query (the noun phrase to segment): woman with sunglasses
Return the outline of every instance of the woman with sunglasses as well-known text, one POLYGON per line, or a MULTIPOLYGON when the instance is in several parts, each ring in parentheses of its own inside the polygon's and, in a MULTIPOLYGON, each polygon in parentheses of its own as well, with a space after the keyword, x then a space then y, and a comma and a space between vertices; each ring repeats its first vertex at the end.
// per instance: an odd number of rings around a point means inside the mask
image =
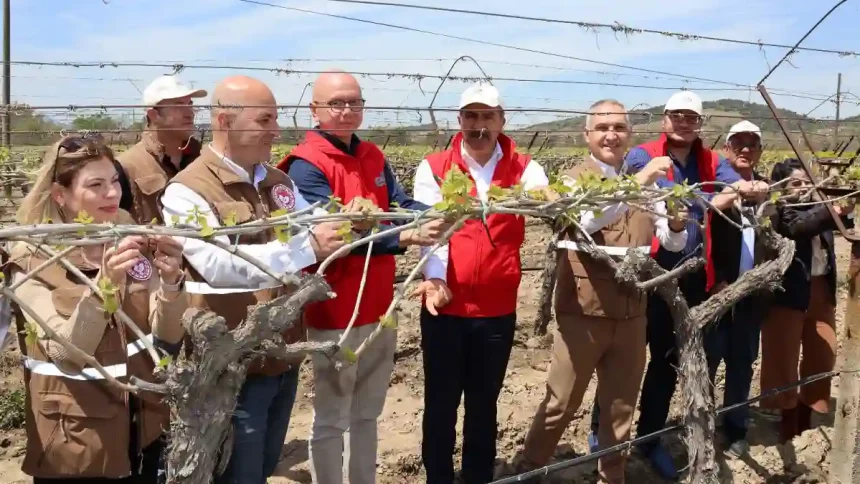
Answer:
MULTIPOLYGON (((777 232, 795 242, 794 259, 782 278, 782 290, 776 291, 761 331, 762 360, 761 369, 761 392, 788 385, 810 375, 830 371, 834 368, 836 353, 835 315, 837 274, 833 231, 836 225, 827 208, 815 192, 811 192, 812 185, 800 162, 795 159, 788 159, 775 165, 772 171, 772 183, 784 182, 788 205, 779 208, 773 218, 773 225, 777 232), (803 357, 800 362, 801 346, 803 357)), ((775 410, 781 412, 780 439, 783 443, 811 428, 811 412, 825 414, 829 411, 830 379, 810 383, 797 390, 785 392, 762 401, 761 408, 775 410)), ((852 200, 847 206, 833 206, 847 227, 853 227, 854 204, 852 200)))
MULTIPOLYGON (((162 435, 169 423, 168 409, 155 394, 131 395, 108 385, 99 373, 38 330, 39 340, 25 344, 25 377, 27 385, 27 451, 21 470, 34 477, 34 483, 157 483, 160 453, 164 450, 162 435)), ((182 337, 181 318, 187 306, 187 297, 182 291, 181 245, 169 237, 126 236, 102 245, 90 245, 76 248, 64 258, 95 282, 106 280, 117 288, 116 297, 120 307, 153 343, 178 344, 182 337)), ((19 309, 19 326, 34 325, 37 317, 82 351, 94 357, 109 372, 126 383, 131 375, 152 382, 154 365, 141 340, 114 315, 104 309, 102 299, 60 263, 53 263, 22 283, 14 292, 27 304, 19 309)), ((72 223, 80 215, 92 217, 94 223, 133 224, 128 213, 119 209, 120 191, 112 150, 99 139, 74 137, 64 138, 48 152, 32 191, 24 198, 16 218, 21 225, 45 223, 72 223)), ((11 251, 13 281, 23 281, 23 276, 51 258, 34 245, 19 243, 11 251)))

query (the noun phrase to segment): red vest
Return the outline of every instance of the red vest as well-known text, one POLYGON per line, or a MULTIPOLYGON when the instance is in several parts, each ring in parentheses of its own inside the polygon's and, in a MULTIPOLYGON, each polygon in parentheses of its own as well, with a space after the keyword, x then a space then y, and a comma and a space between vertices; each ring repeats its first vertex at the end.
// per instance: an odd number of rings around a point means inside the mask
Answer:
MULTIPOLYGON (((287 172, 290 162, 296 158, 307 160, 325 175, 335 197, 339 197, 344 205, 357 197, 362 197, 371 200, 384 211, 389 210, 388 190, 384 176, 385 157, 376 145, 362 140, 354 157, 341 151, 316 132, 308 131, 304 142, 295 147, 276 167, 287 172)), ((366 256, 350 254, 333 262, 326 271, 326 280, 337 295, 335 299, 308 305, 305 311, 306 324, 317 329, 345 329, 354 311, 366 256)), ((393 255, 376 255, 368 265, 367 280, 354 327, 377 322, 386 311, 392 301, 395 276, 395 260, 393 255)), ((296 184, 301 188, 301 180, 295 180, 296 184)))
MULTIPOLYGON (((471 219, 449 239, 449 255, 447 273, 447 284, 452 292, 453 298, 449 304, 438 310, 442 314, 464 317, 493 317, 506 315, 516 312, 518 291, 521 278, 520 248, 525 239, 525 221, 523 217, 507 214, 491 214, 486 218, 492 242, 480 219, 471 219)), ((515 142, 501 134, 498 139, 503 152, 493 175, 492 183, 504 188, 518 184, 531 157, 515 153, 515 142)), ((456 134, 449 150, 427 156, 432 171, 438 180, 444 179, 446 173, 455 164, 471 178, 470 172, 461 155, 462 134, 456 134)), ((474 186, 470 195, 478 197, 474 186)))
MULTIPOLYGON (((716 178, 716 170, 719 163, 719 154, 704 147, 703 142, 699 139, 692 145, 695 152, 695 157, 698 168, 700 182, 714 182, 716 178)), ((715 282, 715 273, 712 255, 712 242, 711 238, 712 212, 708 211, 706 215, 708 218, 703 239, 706 264, 705 268, 707 281, 706 290, 710 291, 715 282)), ((661 156, 668 156, 668 146, 665 132, 657 140, 640 145, 639 147, 644 150, 653 158, 661 156)), ((654 257, 660 245, 658 240, 655 236, 652 242, 651 253, 654 257)), ((701 188, 703 192, 713 193, 713 185, 706 185, 701 188)), ((674 174, 674 169, 667 171, 667 179, 673 182, 674 174)))

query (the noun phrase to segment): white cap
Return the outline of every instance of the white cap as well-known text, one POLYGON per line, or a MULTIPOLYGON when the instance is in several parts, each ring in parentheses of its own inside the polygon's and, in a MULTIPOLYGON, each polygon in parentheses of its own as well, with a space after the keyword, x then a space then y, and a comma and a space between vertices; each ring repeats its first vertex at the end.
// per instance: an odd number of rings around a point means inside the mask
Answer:
POLYGON ((479 82, 465 90, 461 96, 459 110, 471 104, 481 104, 490 107, 502 107, 502 103, 500 94, 497 88, 489 84, 479 82))
POLYGON ((732 126, 726 139, 727 143, 734 134, 742 133, 746 132, 755 134, 761 141, 761 132, 759 127, 752 123, 746 120, 744 120, 732 126))
POLYGON ((681 91, 671 96, 665 106, 664 112, 670 111, 689 110, 694 112, 699 115, 703 114, 702 100, 698 95, 691 91, 681 91))
POLYGON ((164 100, 183 98, 187 96, 194 98, 206 97, 208 94, 206 90, 200 89, 194 89, 189 85, 185 83, 176 75, 164 75, 151 82, 145 89, 143 93, 143 104, 148 107, 153 106, 164 100))

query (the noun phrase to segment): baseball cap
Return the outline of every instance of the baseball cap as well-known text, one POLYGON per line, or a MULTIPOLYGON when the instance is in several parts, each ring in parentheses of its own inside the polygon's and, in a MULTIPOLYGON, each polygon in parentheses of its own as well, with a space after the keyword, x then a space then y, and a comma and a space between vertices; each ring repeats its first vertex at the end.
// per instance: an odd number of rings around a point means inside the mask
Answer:
POLYGON ((761 140, 761 132, 759 127, 752 123, 746 120, 744 120, 732 126, 726 139, 727 142, 735 134, 747 132, 755 134, 761 140))
POLYGON ((481 104, 490 107, 502 107, 502 102, 498 89, 490 84, 482 83, 477 83, 465 90, 461 96, 459 110, 471 104, 481 104))
POLYGON ((146 106, 153 106, 164 100, 171 99, 175 99, 190 96, 194 98, 206 97, 208 94, 206 90, 200 89, 194 89, 189 85, 185 83, 176 75, 163 75, 151 82, 145 89, 143 93, 143 104, 146 106))
POLYGON ((671 96, 665 105, 664 112, 670 111, 689 110, 694 112, 699 115, 703 114, 702 100, 698 95, 691 91, 680 91, 671 96))

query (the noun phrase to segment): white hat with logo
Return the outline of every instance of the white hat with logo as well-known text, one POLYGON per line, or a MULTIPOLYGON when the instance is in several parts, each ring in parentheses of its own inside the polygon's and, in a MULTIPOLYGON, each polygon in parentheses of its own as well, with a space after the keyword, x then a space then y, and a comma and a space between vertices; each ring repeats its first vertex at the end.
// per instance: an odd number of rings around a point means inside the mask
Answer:
POLYGON ((731 139, 733 135, 740 133, 754 133, 761 141, 761 132, 759 127, 752 123, 746 120, 744 120, 736 124, 731 127, 726 140, 727 142, 731 139))
POLYGON ((494 108, 497 107, 502 107, 502 102, 500 94, 497 88, 490 84, 479 82, 465 90, 461 96, 459 110, 471 104, 479 104, 494 108))
POLYGON ((701 98, 698 95, 691 91, 680 91, 671 96, 665 105, 664 112, 686 110, 692 111, 701 116, 703 113, 703 107, 701 98))
POLYGON ((181 80, 177 75, 164 75, 151 82, 145 89, 143 93, 143 104, 148 107, 153 106, 164 100, 176 99, 188 96, 195 98, 202 98, 208 95, 207 91, 203 89, 195 89, 181 80))

